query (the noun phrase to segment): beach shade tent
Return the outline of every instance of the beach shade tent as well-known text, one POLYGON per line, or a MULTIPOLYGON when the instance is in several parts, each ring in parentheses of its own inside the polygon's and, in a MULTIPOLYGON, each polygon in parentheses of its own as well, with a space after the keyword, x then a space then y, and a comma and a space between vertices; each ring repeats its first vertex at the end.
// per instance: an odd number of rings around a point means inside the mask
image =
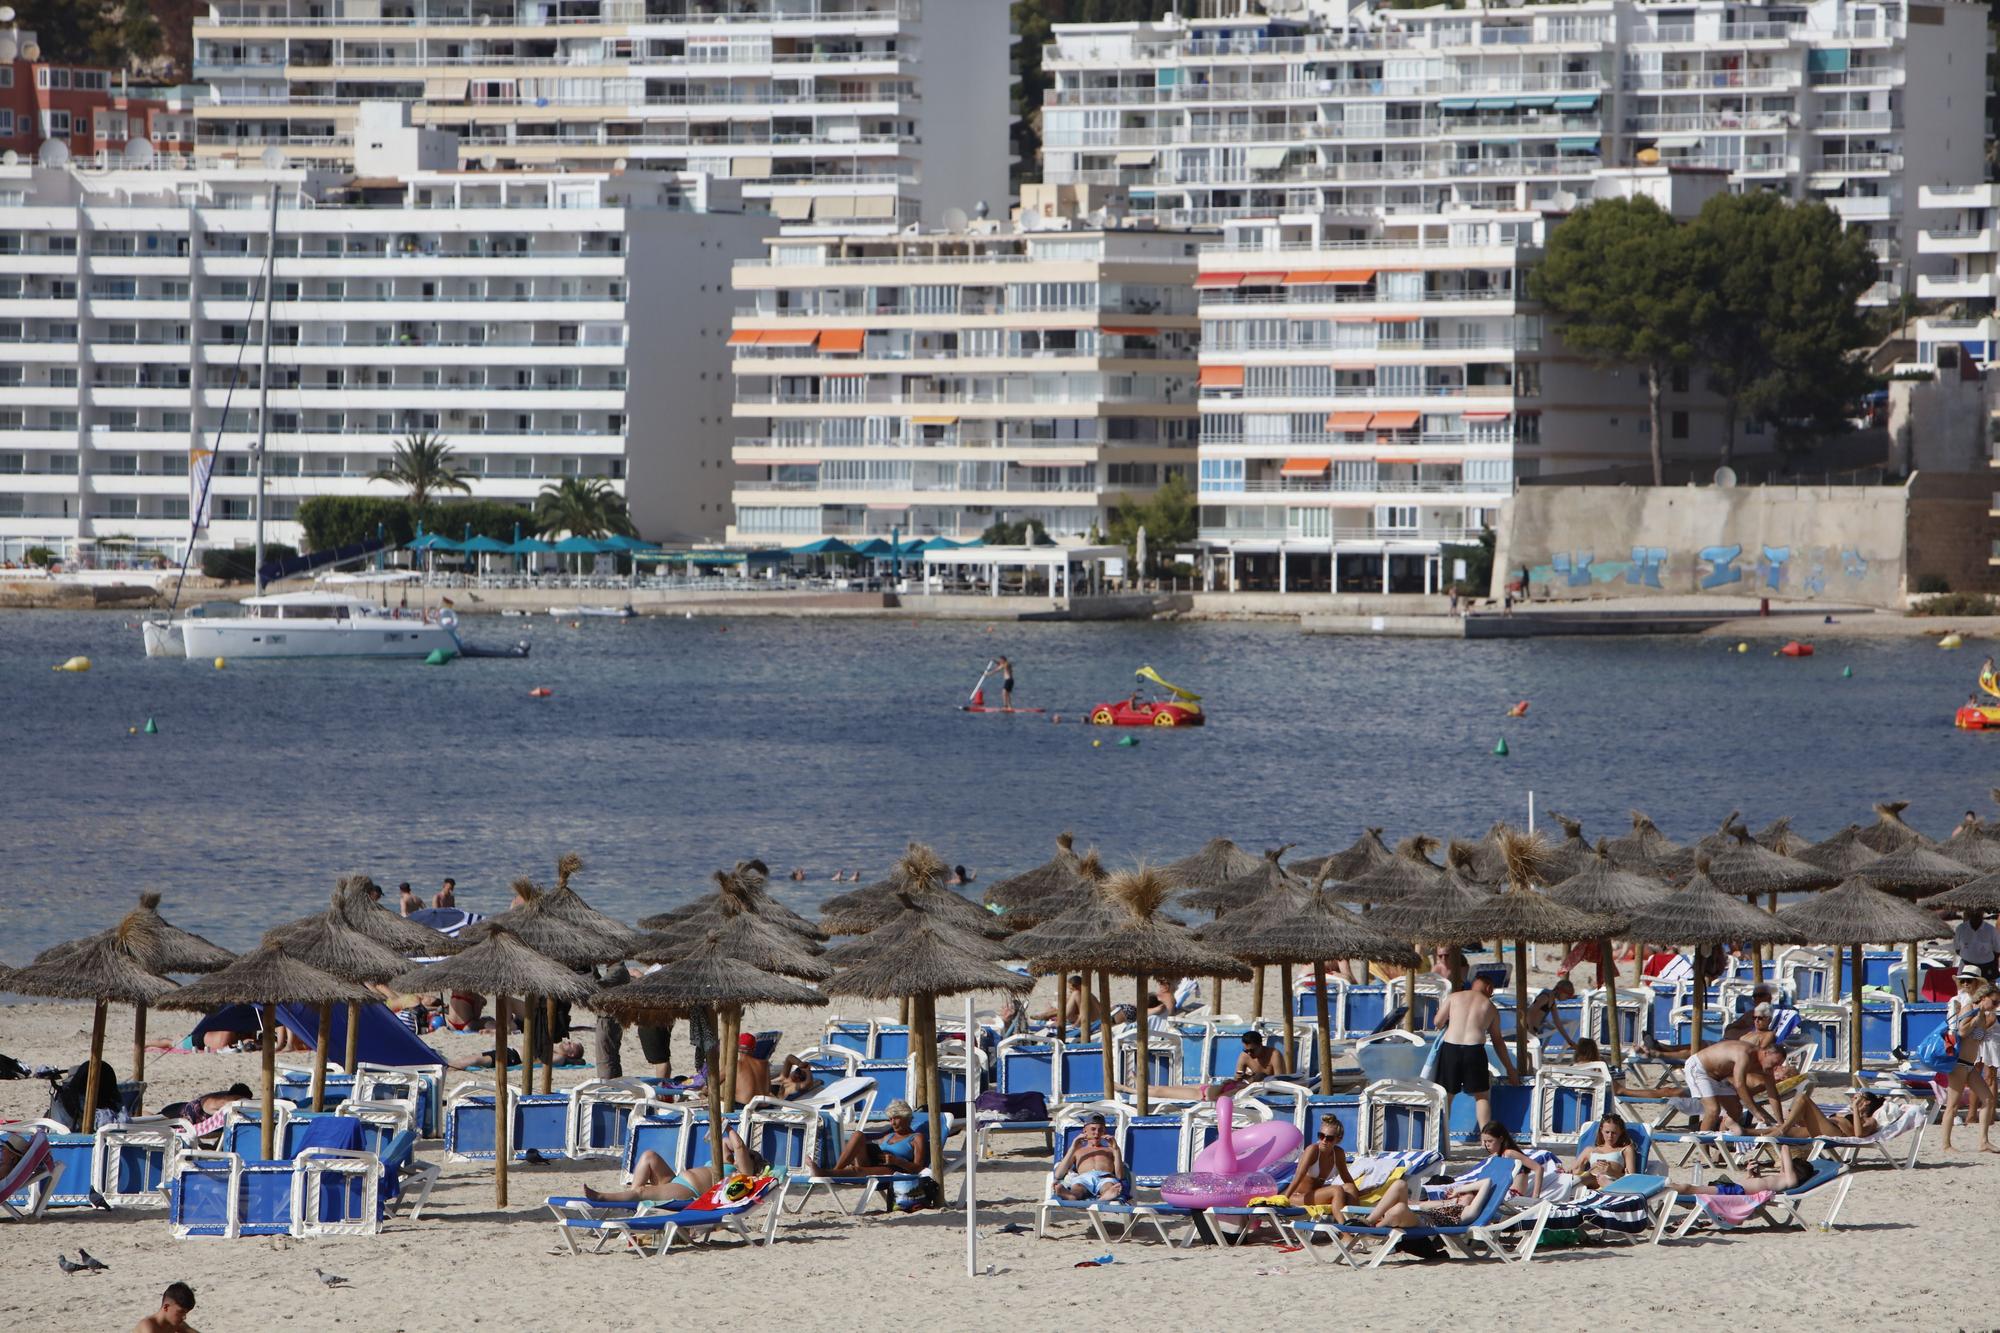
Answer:
MULTIPOLYGON (((1365 918, 1373 928, 1393 938, 1410 941, 1418 949, 1479 944, 1482 937, 1462 933, 1455 923, 1491 895, 1490 891, 1466 878, 1457 858, 1447 869, 1434 866, 1421 856, 1431 839, 1421 838, 1412 841, 1411 855, 1394 858, 1409 870, 1385 865, 1370 878, 1380 877, 1384 887, 1367 890, 1354 883, 1329 890, 1341 901, 1377 902, 1365 918), (1399 886, 1387 883, 1394 878, 1404 882, 1399 886), (1394 893, 1386 900, 1375 895, 1394 893)), ((1412 971, 1405 975, 1405 1031, 1417 1030, 1416 972, 1412 971)))
MULTIPOLYGON (((1238 947, 1251 937, 1280 922, 1290 919, 1307 904, 1313 889, 1330 877, 1322 873, 1312 885, 1289 873, 1271 880, 1258 896, 1216 916, 1212 921, 1194 928, 1191 934, 1203 943, 1253 964, 1253 1019, 1261 1017, 1264 961, 1244 955, 1238 947)), ((1283 1015, 1285 1051, 1289 1069, 1297 1070, 1294 1007, 1292 1003, 1292 960, 1279 960, 1279 991, 1283 1015)), ((1220 1013, 1220 980, 1214 982, 1218 998, 1210 1012, 1220 1013)))
MULTIPOLYGON (((1033 988, 1033 980, 964 950, 936 922, 920 921, 900 932, 897 952, 841 970, 826 986, 828 994, 854 996, 875 1001, 908 1000, 911 1008, 911 1049, 928 1119, 927 1143, 931 1174, 942 1196, 945 1179, 942 1088, 937 1055, 937 999, 978 992, 1006 992, 1020 997, 1033 988)), ((967 1105, 967 1158, 976 1155, 977 1132, 967 1105)), ((968 1068, 967 1103, 977 1098, 977 1085, 968 1068)), ((976 1043, 977 1034, 969 1031, 963 1035, 968 1054, 976 1043)))
POLYGON ((1722 891, 1740 895, 1754 904, 1757 894, 1767 895, 1767 907, 1774 912, 1778 907, 1778 895, 1816 891, 1829 888, 1842 881, 1839 875, 1812 864, 1779 854, 1754 841, 1745 826, 1739 823, 1729 829, 1731 840, 1709 855, 1709 879, 1722 891))
POLYGON ((1512 940, 1515 944, 1516 1062, 1522 1077, 1527 1077, 1528 1004, 1526 947, 1530 943, 1573 943, 1604 938, 1616 927, 1613 919, 1564 905, 1531 887, 1546 874, 1547 842, 1538 835, 1509 829, 1500 835, 1496 846, 1503 859, 1508 887, 1473 904, 1451 929, 1468 938, 1512 940))
MULTIPOLYGON (((572 1002, 590 1001, 598 992, 594 981, 563 963, 539 953, 506 925, 494 926, 489 919, 479 940, 451 956, 406 972, 389 982, 397 990, 420 993, 457 991, 494 997, 495 1206, 506 1207, 511 1117, 505 1053, 509 1034, 508 1000, 511 995, 542 996, 572 1002)), ((529 1036, 524 1022, 524 1047, 529 1036)))
POLYGON ((109 1004, 156 1005, 179 988, 172 982, 154 974, 145 963, 158 950, 150 913, 142 907, 127 914, 114 929, 74 942, 71 947, 47 951, 43 958, 11 972, 6 979, 8 991, 21 995, 92 1002, 93 1009, 83 1122, 78 1131, 91 1134, 99 1096, 100 1072, 109 1004))
POLYGON ((1843 880, 1853 875, 1863 866, 1879 858, 1881 854, 1863 840, 1863 828, 1857 824, 1850 824, 1833 836, 1788 854, 1795 859, 1833 873, 1843 880))
MULTIPOLYGON (((709 1010, 716 1033, 740 1028, 742 1011, 751 1004, 790 1007, 824 1007, 825 995, 796 981, 763 970, 730 955, 718 930, 669 964, 628 984, 600 990, 590 1007, 623 1022, 654 1023, 697 1010, 709 1010)), ((711 1160, 720 1178, 728 1159, 724 1146, 723 1074, 718 1059, 705 1077, 711 1160)))
MULTIPOLYGON (((1288 971, 1291 964, 1310 964, 1315 982, 1315 1021, 1317 1025, 1321 1091, 1329 1096, 1333 1091, 1332 1035, 1326 996, 1325 960, 1333 958, 1355 958, 1416 969, 1422 961, 1407 944, 1382 933, 1363 918, 1338 904, 1322 885, 1314 888, 1296 910, 1276 915, 1260 930, 1232 943, 1229 948, 1236 957, 1259 965, 1280 964, 1288 971)), ((1287 982, 1286 1003, 1288 1030, 1291 1005, 1287 982)))
POLYGON ((1056 836, 1056 854, 1045 863, 995 882, 982 893, 981 901, 989 908, 1009 909, 1023 905, 1049 892, 1076 887, 1078 883, 1076 868, 1078 857, 1073 848, 1074 832, 1064 831, 1056 836))
POLYGON ((372 991, 314 967, 293 954, 284 942, 266 942, 220 970, 169 994, 156 1003, 161 1007, 205 1013, 229 1005, 255 1005, 266 1010, 261 1027, 261 1156, 267 1160, 275 1157, 275 1056, 276 1006, 288 1003, 319 1006, 322 1013, 332 1004, 366 1004, 377 998, 372 991))
MULTIPOLYGON (((1597 942, 1607 965, 1602 969, 1606 986, 1612 1068, 1623 1064, 1617 996, 1617 964, 1611 953, 1611 937, 1628 936, 1631 917, 1640 909, 1659 901, 1667 892, 1667 886, 1654 876, 1619 868, 1611 861, 1602 839, 1582 869, 1551 886, 1545 896, 1560 905, 1604 919, 1609 927, 1597 942)), ((1635 948, 1635 985, 1643 978, 1643 949, 1635 948)))
POLYGON ((1952 930, 1942 919, 1857 877, 1829 890, 1785 906, 1775 916, 1805 943, 1850 947, 1852 954, 1852 976, 1858 980, 1850 987, 1852 1011, 1849 1046, 1850 1073, 1858 1076, 1862 1065, 1862 1003, 1863 948, 1872 943, 1909 943, 1949 936, 1952 930))
POLYGON ((1329 881, 1346 882, 1357 879, 1391 858, 1393 852, 1381 841, 1382 827, 1368 827, 1350 846, 1342 850, 1315 857, 1295 859, 1288 868, 1294 876, 1310 880, 1323 874, 1329 881))
POLYGON ((1613 862, 1623 868, 1647 871, 1661 858, 1677 850, 1679 845, 1666 837, 1648 816, 1634 809, 1631 813, 1631 832, 1608 840, 1606 847, 1613 862))
POLYGON ((1597 859, 1597 852, 1584 838, 1580 821, 1551 811, 1549 816, 1564 830, 1563 840, 1549 847, 1545 861, 1545 885, 1553 885, 1583 872, 1597 859))
POLYGON ((1791 816, 1780 816, 1754 835, 1756 841, 1761 845, 1784 856, 1793 857, 1811 845, 1810 841, 1793 830, 1791 816))
MULTIPOLYGON (((1278 864, 1292 844, 1264 851, 1262 859, 1248 872, 1218 883, 1181 890, 1177 896, 1178 905, 1189 910, 1208 911, 1213 921, 1232 909, 1243 906, 1293 881, 1293 877, 1278 864)), ((1253 970, 1252 1018, 1261 1018, 1265 975, 1262 963, 1253 970)), ((1222 979, 1211 978, 1210 1012, 1216 1014, 1224 1012, 1222 979)))
POLYGON ((1932 840, 1902 819, 1902 812, 1908 808, 1909 801, 1877 802, 1873 807, 1877 822, 1862 829, 1860 836, 1862 843, 1883 855, 1914 845, 1933 846, 1932 840))
MULTIPOLYGON (((1859 867, 1851 876, 1910 899, 1932 895, 1979 878, 1979 872, 1953 859, 1918 834, 1919 840, 1907 840, 1899 847, 1859 867)), ((1906 992, 1914 1000, 1922 988, 1916 942, 1907 943, 1906 992)), ((1859 987, 1861 978, 1858 972, 1852 980, 1859 987)))
POLYGON ((1207 976, 1247 981, 1253 976, 1249 968, 1227 954, 1201 943, 1185 928, 1160 913, 1175 885, 1160 872, 1145 866, 1115 875, 1105 885, 1105 894, 1121 906, 1125 916, 1108 931, 1039 952, 1029 960, 1030 970, 1039 975, 1084 970, 1135 978, 1138 1109, 1142 1116, 1150 1110, 1149 1034, 1147 979, 1207 976))
POLYGON ((1628 938, 1691 947, 1694 951, 1693 997, 1695 1010, 1690 1045, 1697 1051, 1703 1044, 1707 983, 1703 950, 1728 944, 1775 945, 1801 943, 1790 927, 1771 915, 1718 889, 1707 876, 1708 862, 1704 859, 1686 884, 1633 911, 1625 927, 1628 938))
MULTIPOLYGON (((141 961, 145 969, 159 976, 208 973, 226 966, 236 955, 198 935, 170 924, 157 911, 162 896, 156 892, 141 893, 135 915, 141 917, 150 929, 143 936, 147 953, 141 961)), ((143 1082, 145 1075, 147 1004, 139 1002, 134 1004, 132 1079, 143 1082)), ((34 962, 42 962, 61 953, 81 947, 85 940, 62 943, 36 956, 34 962)))
MULTIPOLYGON (((304 924, 275 928, 264 935, 264 944, 281 944, 289 956, 346 982, 364 985, 385 982, 409 969, 408 959, 344 924, 333 909, 304 924)), ((331 1001, 319 1001, 311 1085, 311 1110, 323 1111, 328 1050, 332 1030, 331 1001)))

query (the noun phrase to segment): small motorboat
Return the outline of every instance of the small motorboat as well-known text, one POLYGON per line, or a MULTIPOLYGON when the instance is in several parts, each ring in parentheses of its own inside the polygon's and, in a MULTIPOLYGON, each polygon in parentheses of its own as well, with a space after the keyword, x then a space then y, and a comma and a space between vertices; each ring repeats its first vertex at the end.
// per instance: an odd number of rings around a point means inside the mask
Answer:
POLYGON ((1137 677, 1162 687, 1168 696, 1160 699, 1144 699, 1138 689, 1127 699, 1097 705, 1090 712, 1088 720, 1092 725, 1159 728, 1200 726, 1205 724, 1205 716, 1200 705, 1201 696, 1165 681, 1151 666, 1143 666, 1134 673, 1137 677))
POLYGON ((619 607, 579 606, 549 608, 548 614, 557 618, 604 618, 627 619, 635 617, 636 611, 629 605, 619 607))

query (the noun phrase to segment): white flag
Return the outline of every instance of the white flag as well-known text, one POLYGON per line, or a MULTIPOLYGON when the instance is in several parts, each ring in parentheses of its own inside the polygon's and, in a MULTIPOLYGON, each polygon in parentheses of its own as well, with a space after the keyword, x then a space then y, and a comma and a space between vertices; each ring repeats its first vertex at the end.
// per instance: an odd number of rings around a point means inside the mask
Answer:
POLYGON ((189 462, 189 506, 194 530, 206 530, 210 520, 209 489, 214 454, 212 449, 196 446, 190 449, 189 462))

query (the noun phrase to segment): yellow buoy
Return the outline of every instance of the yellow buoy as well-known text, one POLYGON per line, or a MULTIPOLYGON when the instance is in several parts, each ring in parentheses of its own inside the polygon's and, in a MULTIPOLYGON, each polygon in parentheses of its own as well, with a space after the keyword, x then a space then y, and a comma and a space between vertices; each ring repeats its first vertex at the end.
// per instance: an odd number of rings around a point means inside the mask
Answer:
POLYGON ((1739 654, 1743 653, 1747 653, 1747 643, 1741 642, 1736 646, 1736 650, 1739 654))
POLYGON ((1091 743, 1093 748, 1101 748, 1102 743, 1100 739, 1093 739, 1091 743))
POLYGON ((218 656, 212 660, 215 669, 220 670, 225 669, 226 665, 226 660, 223 656, 218 656))
POLYGON ((1941 649, 1955 649, 1963 646, 1964 641, 1962 635, 1956 632, 1951 632, 1940 638, 1937 646, 1941 649))
POLYGON ((68 659, 63 663, 52 668, 57 671, 72 672, 88 672, 92 666, 91 659, 86 656, 78 655, 68 659))

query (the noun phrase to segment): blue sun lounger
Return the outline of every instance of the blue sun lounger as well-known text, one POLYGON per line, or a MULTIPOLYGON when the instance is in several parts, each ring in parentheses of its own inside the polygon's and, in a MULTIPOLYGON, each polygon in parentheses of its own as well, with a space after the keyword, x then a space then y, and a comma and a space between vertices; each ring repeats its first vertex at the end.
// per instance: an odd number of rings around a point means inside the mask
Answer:
MULTIPOLYGON (((1501 1214, 1517 1165, 1509 1158, 1496 1158, 1479 1171, 1480 1190, 1470 1200, 1464 1221, 1453 1225, 1401 1228, 1332 1221, 1296 1224, 1295 1231, 1307 1242, 1315 1232, 1331 1237, 1333 1255, 1353 1268, 1377 1268, 1408 1239, 1434 1239, 1442 1241, 1452 1254, 1469 1258, 1485 1254, 1510 1262, 1526 1262, 1531 1258, 1550 1211, 1548 1204, 1539 1204, 1504 1218, 1501 1214), (1367 1264, 1363 1264, 1353 1242, 1367 1239, 1381 1240, 1381 1244, 1367 1264), (1512 1230, 1526 1233, 1511 1249, 1502 1237, 1512 1230)), ((1319 1248, 1307 1243, 1304 1252, 1319 1260, 1319 1248)))
POLYGON ((1710 1201, 1718 1196, 1674 1194, 1661 1211, 1654 1241, 1687 1238, 1695 1226, 1705 1218, 1728 1230, 1762 1221, 1773 1227, 1805 1226, 1800 1205, 1805 1199, 1822 1191, 1830 1192, 1833 1199, 1820 1226, 1827 1231, 1833 1229, 1853 1183, 1853 1173, 1845 1163, 1827 1157, 1810 1161, 1809 1172, 1793 1189, 1776 1191, 1755 1208, 1748 1218, 1736 1222, 1726 1221, 1711 1208, 1710 1201), (1681 1210, 1678 1225, 1674 1223, 1676 1209, 1681 1210))

